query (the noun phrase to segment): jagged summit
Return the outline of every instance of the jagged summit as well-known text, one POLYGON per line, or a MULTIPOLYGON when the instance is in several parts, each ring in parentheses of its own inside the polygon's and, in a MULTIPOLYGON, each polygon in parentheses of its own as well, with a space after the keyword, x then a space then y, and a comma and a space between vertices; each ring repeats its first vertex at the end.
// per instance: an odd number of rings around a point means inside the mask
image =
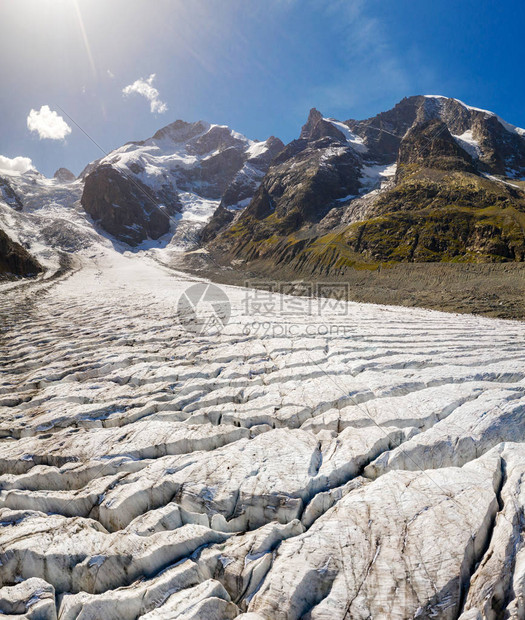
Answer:
MULTIPOLYGON (((520 215, 512 215, 514 209, 521 214, 522 188, 520 179, 525 178, 525 132, 508 123, 495 114, 440 95, 416 95, 402 99, 391 109, 364 120, 337 120, 312 107, 297 139, 285 145, 274 136, 263 142, 252 140, 226 126, 200 121, 175 120, 144 141, 129 142, 86 167, 75 184, 73 175, 66 168, 56 171, 53 187, 37 171, 11 176, 0 181, 3 200, 10 209, 36 211, 41 193, 46 195, 46 204, 74 204, 81 192, 81 203, 98 231, 130 246, 165 245, 181 250, 207 243, 239 256, 256 257, 281 246, 273 240, 296 232, 308 236, 334 231, 336 226, 351 226, 394 211, 413 212, 418 206, 427 209, 432 204, 449 209, 458 207, 472 209, 477 228, 470 222, 462 227, 465 246, 455 247, 452 256, 468 256, 467 245, 484 260, 514 260, 523 255, 520 215), (479 227, 480 205, 497 209, 497 219, 485 213, 483 226, 479 227), (484 241, 466 242, 482 230, 484 241), (272 247, 264 247, 266 239, 272 239, 272 247), (505 222, 499 220, 504 205, 505 222)), ((433 253, 413 251, 374 251, 376 241, 367 245, 368 258, 415 260, 419 257, 450 258, 448 251, 433 253)), ((352 248, 360 253, 368 234, 369 226, 352 248)), ((447 248, 450 242, 428 241, 431 248, 447 248)), ((309 261, 316 265, 317 256, 310 252, 309 261)), ((399 233, 394 223, 388 237, 399 233)), ((68 247, 76 247, 78 242, 69 240, 68 247)), ((405 229, 416 230, 406 222, 405 229)))
POLYGON ((177 120, 156 132, 153 137, 141 142, 128 143, 90 166, 85 175, 85 188, 81 203, 85 209, 103 229, 121 241, 135 246, 149 239, 156 239, 169 233, 172 237, 171 244, 186 247, 194 246, 198 235, 220 205, 227 209, 241 208, 253 196, 273 157, 284 146, 275 136, 264 142, 253 141, 228 127, 199 121, 194 123, 177 120), (106 191, 110 187, 119 189, 118 193, 106 191))
POLYGON ((61 167, 54 174, 53 178, 60 182, 66 183, 75 181, 76 179, 75 175, 69 170, 67 168, 61 167))
POLYGON ((219 251, 252 262, 286 264, 288 269, 318 273, 343 273, 358 261, 372 264, 376 261, 439 261, 443 260, 486 261, 525 260, 525 196, 520 179, 525 179, 525 139, 521 130, 507 123, 494 114, 465 104, 459 100, 437 96, 416 95, 402 100, 391 109, 368 119, 340 121, 325 117, 317 108, 312 108, 298 138, 287 145, 275 159, 251 204, 219 237, 216 244, 219 251), (331 248, 328 257, 322 239, 328 234, 337 236, 327 244, 331 248))
POLYGON ((306 141, 310 142, 327 138, 331 138, 344 143, 353 142, 355 148, 359 148, 357 142, 362 143, 362 141, 350 132, 348 126, 343 123, 332 118, 325 118, 316 108, 312 108, 306 123, 302 128, 299 140, 294 142, 306 141))
POLYGON ((158 140, 169 139, 175 142, 185 142, 209 130, 210 124, 203 121, 199 121, 192 123, 186 122, 182 120, 178 120, 160 129, 153 135, 153 139, 158 140))

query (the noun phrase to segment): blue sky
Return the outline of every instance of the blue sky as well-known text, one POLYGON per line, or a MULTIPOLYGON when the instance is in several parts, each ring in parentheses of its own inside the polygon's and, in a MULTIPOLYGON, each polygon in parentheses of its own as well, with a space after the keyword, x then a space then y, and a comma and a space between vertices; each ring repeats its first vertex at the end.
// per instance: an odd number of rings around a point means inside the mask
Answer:
POLYGON ((179 118, 227 124, 251 138, 264 139, 274 133, 286 142, 297 136, 311 106, 339 119, 364 118, 389 108, 406 95, 418 94, 443 94, 495 112, 515 125, 525 126, 525 86, 523 77, 525 6, 522 2, 473 0, 161 0, 0 0, 0 110, 2 114, 0 156, 29 156, 40 171, 49 176, 62 165, 76 173, 102 153, 58 107, 62 109, 107 152, 128 141, 147 138, 159 128, 179 118), (72 130, 60 140, 39 136, 37 129, 42 105, 60 114, 72 130), (125 95, 122 89, 155 74, 145 90, 157 89, 156 105, 136 92, 125 95), (26 121, 32 109, 37 115, 31 132, 26 121))

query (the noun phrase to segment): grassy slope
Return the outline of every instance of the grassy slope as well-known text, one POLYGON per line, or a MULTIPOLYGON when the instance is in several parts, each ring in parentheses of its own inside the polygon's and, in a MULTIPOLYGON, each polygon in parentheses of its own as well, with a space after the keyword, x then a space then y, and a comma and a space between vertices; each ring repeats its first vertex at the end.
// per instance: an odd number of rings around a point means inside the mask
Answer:
POLYGON ((370 218, 329 234, 316 238, 304 231, 288 235, 275 234, 279 227, 275 214, 255 223, 250 220, 239 221, 224 235, 233 248, 233 253, 248 260, 272 259, 279 263, 286 260, 300 272, 341 274, 349 268, 374 268, 380 263, 407 262, 500 262, 525 260, 525 193, 507 184, 464 172, 449 172, 407 166, 398 185, 381 196, 375 204, 370 218), (254 226, 258 235, 253 235, 254 226))

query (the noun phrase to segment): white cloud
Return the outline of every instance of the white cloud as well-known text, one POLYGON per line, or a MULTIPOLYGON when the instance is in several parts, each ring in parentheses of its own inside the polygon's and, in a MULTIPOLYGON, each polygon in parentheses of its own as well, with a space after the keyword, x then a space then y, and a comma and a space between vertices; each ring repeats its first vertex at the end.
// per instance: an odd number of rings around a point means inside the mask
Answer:
POLYGON ((153 85, 156 76, 155 74, 151 74, 148 79, 144 80, 143 78, 138 79, 132 84, 125 87, 122 91, 126 96, 135 93, 145 97, 150 103, 150 109, 152 113, 158 113, 160 114, 166 112, 168 108, 167 104, 161 100, 159 92, 153 85))
POLYGON ((5 156, 0 155, 0 171, 5 172, 11 172, 24 173, 32 169, 34 170, 34 167, 30 158, 20 156, 13 158, 9 158, 5 156))
POLYGON ((27 118, 27 126, 30 131, 36 131, 39 135, 40 139, 62 140, 72 132, 71 128, 60 115, 50 109, 48 105, 43 105, 39 111, 32 109, 27 118))
POLYGON ((107 69, 107 76, 111 79, 113 79, 115 76, 111 70, 109 69, 107 69))

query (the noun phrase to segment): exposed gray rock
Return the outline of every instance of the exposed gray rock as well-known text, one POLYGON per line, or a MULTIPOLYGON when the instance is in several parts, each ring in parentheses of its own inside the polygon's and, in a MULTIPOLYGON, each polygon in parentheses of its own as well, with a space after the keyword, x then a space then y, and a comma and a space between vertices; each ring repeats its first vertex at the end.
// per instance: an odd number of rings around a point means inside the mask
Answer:
POLYGON ((170 219, 181 207, 176 193, 172 195, 169 191, 155 192, 133 176, 131 172, 118 171, 110 165, 100 165, 86 177, 82 200, 82 205, 88 214, 107 232, 130 245, 136 245, 148 238, 157 239, 170 230, 170 219))
POLYGON ((40 264, 23 246, 9 238, 9 237, 4 231, 0 230, 0 278, 5 277, 19 276, 30 277, 35 276, 42 272, 43 268, 40 264))
POLYGON ((75 181, 76 179, 75 175, 71 171, 66 168, 59 168, 54 174, 54 178, 58 181, 62 183, 67 183, 75 181))

